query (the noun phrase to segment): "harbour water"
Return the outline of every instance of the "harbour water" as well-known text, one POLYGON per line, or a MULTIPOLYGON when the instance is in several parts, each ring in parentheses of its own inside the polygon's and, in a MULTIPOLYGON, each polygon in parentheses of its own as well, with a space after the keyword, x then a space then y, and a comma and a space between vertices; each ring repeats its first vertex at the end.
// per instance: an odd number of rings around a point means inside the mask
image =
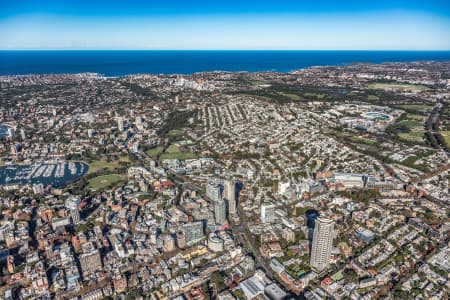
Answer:
POLYGON ((9 136, 9 132, 10 126, 4 125, 5 124, 0 124, 0 138, 4 138, 9 136))
POLYGON ((88 165, 81 162, 73 162, 58 161, 54 162, 43 162, 26 165, 13 165, 0 167, 0 185, 29 184, 38 184, 51 185, 55 187, 64 187, 70 182, 77 179, 85 174, 88 170, 88 165))

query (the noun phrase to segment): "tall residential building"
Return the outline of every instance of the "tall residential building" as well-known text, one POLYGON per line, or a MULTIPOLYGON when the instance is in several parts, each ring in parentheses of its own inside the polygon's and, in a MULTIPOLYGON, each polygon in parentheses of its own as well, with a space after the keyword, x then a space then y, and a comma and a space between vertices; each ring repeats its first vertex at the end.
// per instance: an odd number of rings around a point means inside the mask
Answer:
POLYGON ((69 210, 72 221, 72 222, 74 225, 78 225, 80 222, 80 216, 78 206, 80 204, 81 200, 79 197, 71 197, 66 200, 65 205, 69 210))
POLYGON ((222 186, 214 180, 210 180, 207 182, 206 189, 206 195, 209 199, 213 201, 213 202, 218 201, 222 199, 222 186))
POLYGON ((270 223, 274 222, 275 218, 275 205, 271 203, 267 202, 266 202, 261 205, 261 209, 260 218, 262 223, 270 223))
POLYGON ((24 131, 23 127, 21 130, 20 128, 20 134, 23 141, 27 140, 26 139, 25 129, 24 131))
POLYGON ((135 122, 135 126, 136 124, 137 129, 142 130, 144 129, 142 117, 138 116, 137 115, 135 122))
POLYGON ((284 178, 284 179, 279 181, 278 186, 278 194, 285 194, 288 190, 290 186, 290 180, 288 178, 284 178))
POLYGON ((190 246, 196 243, 201 240, 204 236, 203 227, 203 222, 201 221, 195 221, 197 222, 193 222, 187 223, 183 225, 183 229, 185 240, 187 246, 190 246))
POLYGON ((124 121, 123 117, 118 117, 117 121, 118 125, 118 129, 119 131, 123 131, 124 129, 124 121))
POLYGON ((334 224, 333 220, 323 217, 318 217, 315 224, 312 244, 310 266, 320 272, 328 268, 330 260, 333 238, 333 232, 334 224))
POLYGON ((226 199, 228 206, 228 213, 231 215, 235 215, 237 206, 236 199, 236 185, 234 180, 232 179, 227 179, 224 184, 224 198, 226 199))
POLYGON ((224 201, 225 200, 220 199, 218 200, 213 202, 214 204, 214 212, 215 220, 216 224, 218 224, 222 225, 227 223, 226 214, 226 205, 224 201))

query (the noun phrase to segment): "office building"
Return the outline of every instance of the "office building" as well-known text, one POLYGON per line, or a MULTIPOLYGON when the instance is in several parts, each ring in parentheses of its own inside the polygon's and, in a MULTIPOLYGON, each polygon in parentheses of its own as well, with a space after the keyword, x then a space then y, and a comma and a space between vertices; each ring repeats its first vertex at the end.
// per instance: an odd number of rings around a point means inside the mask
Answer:
POLYGON ((276 300, 280 300, 287 299, 288 295, 287 294, 280 286, 275 283, 271 283, 264 288, 264 292, 266 296, 268 296, 269 299, 276 300))
POLYGON ((203 227, 203 222, 201 221, 195 221, 197 222, 193 222, 187 223, 183 225, 183 229, 185 240, 187 246, 190 246, 196 243, 201 240, 204 236, 203 227))
POLYGON ((357 229, 356 227, 356 231, 358 235, 364 242, 368 244, 373 241, 373 240, 375 237, 375 233, 368 229, 362 227, 358 227, 357 229))
POLYGON ((316 220, 313 235, 310 264, 312 268, 320 272, 328 268, 329 264, 332 246, 333 238, 333 232, 334 224, 333 220, 323 217, 319 216, 316 220))
POLYGON ((218 200, 213 202, 214 206, 214 212, 215 220, 216 224, 218 224, 222 225, 227 223, 226 214, 226 206, 225 202, 221 199, 218 200))

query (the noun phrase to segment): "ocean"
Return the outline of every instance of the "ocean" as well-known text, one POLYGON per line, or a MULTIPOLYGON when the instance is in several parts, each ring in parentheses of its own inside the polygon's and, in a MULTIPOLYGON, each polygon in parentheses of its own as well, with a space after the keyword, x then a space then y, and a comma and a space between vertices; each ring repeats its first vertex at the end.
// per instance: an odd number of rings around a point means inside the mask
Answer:
POLYGON ((58 51, 0 51, 0 75, 39 74, 51 74, 93 72, 111 77, 145 73, 154 74, 189 74, 205 71, 247 71, 251 72, 266 71, 288 72, 299 69, 316 66, 332 65, 336 66, 359 62, 381 63, 386 62, 400 62, 426 60, 450 60, 450 51, 236 51, 147 51, 143 50, 117 51, 102 50, 94 51, 58 51))

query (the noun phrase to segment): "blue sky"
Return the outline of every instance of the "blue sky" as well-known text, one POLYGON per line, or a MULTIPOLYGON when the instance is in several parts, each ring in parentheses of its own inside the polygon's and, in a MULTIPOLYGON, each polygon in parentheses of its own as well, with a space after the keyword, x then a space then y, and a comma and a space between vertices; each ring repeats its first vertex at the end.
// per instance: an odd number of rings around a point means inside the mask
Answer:
POLYGON ((248 1, 242 0, 178 1, 94 0, 53 0, 0 0, 0 49, 242 49, 361 50, 450 50, 450 1, 386 0, 333 1, 309 0, 248 1))

